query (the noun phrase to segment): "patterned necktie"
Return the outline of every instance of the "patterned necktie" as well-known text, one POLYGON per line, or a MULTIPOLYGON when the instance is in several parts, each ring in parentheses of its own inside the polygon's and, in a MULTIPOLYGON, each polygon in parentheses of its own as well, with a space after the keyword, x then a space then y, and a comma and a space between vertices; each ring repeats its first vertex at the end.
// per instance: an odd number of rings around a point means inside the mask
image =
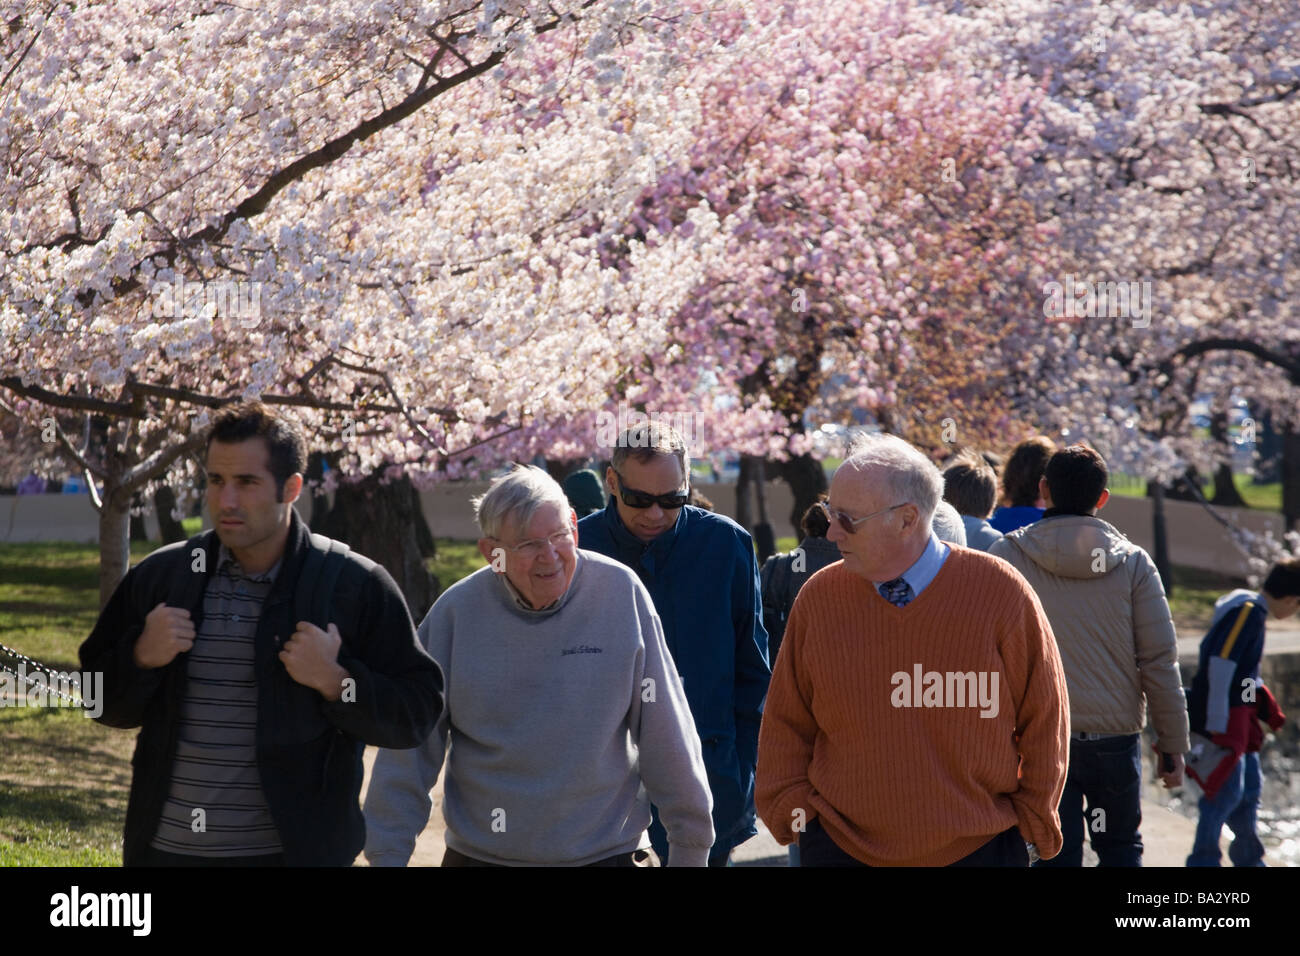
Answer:
POLYGON ((912 600, 913 594, 910 586, 901 576, 880 585, 881 591, 886 600, 897 607, 904 607, 912 600))

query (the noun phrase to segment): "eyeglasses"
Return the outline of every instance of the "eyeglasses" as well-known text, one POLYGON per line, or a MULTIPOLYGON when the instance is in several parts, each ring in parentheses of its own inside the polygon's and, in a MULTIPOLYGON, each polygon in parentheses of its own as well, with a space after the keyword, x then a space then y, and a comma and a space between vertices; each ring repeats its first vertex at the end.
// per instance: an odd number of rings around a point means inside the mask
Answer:
POLYGON ((847 514, 831 508, 827 502, 823 501, 818 503, 829 519, 836 521, 846 534, 854 534, 857 525, 879 515, 884 514, 905 506, 909 502, 903 502, 856 519, 852 518, 847 514))
POLYGON ((666 510, 681 508, 690 501, 689 481, 686 490, 668 494, 656 495, 630 488, 621 474, 615 472, 619 479, 619 493, 624 504, 631 508, 642 509, 648 508, 657 503, 662 508, 666 510))
MULTIPOLYGON (((565 553, 573 550, 576 546, 573 536, 573 530, 571 526, 563 531, 558 531, 545 538, 528 540, 504 549, 527 560, 535 559, 544 553, 548 544, 558 552, 565 553)), ((502 540, 493 537, 493 540, 502 540)))

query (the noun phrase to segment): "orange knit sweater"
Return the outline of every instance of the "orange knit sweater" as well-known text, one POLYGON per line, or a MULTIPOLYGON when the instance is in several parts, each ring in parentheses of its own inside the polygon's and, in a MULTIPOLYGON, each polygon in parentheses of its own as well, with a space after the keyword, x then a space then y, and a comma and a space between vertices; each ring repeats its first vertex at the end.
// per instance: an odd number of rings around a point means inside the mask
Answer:
POLYGON ((1062 841, 1057 807, 1065 781, 1069 735, 1067 690, 1060 658, 1047 618, 1031 588, 1009 564, 983 553, 954 546, 935 579, 906 608, 896 608, 881 597, 871 583, 836 563, 816 573, 801 590, 792 609, 773 675, 760 733, 756 791, 757 811, 780 844, 791 843, 799 822, 818 818, 833 841, 856 859, 871 865, 942 866, 963 858, 1014 824, 1046 859, 1058 854, 1062 841))

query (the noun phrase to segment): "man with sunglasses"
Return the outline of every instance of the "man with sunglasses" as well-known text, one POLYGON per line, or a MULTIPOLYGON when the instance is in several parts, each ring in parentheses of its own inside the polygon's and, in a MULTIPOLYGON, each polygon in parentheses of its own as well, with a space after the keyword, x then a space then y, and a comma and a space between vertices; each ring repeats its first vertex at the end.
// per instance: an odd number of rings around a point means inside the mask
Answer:
POLYGON ((1048 620, 1028 583, 1005 562, 968 548, 939 541, 931 522, 943 490, 943 478, 928 457, 897 437, 871 436, 859 439, 833 478, 825 509, 831 524, 827 535, 844 558, 816 573, 801 589, 791 610, 762 725, 757 793, 758 811, 779 843, 799 842, 802 866, 1028 866, 1035 846, 1044 859, 1057 854, 1063 841, 1056 808, 1065 782, 1069 724, 1064 672, 1048 620))
MULTIPOLYGON (((629 426, 618 436, 605 477, 611 497, 607 508, 578 521, 580 548, 613 557, 635 571, 649 591, 664 628, 665 639, 680 674, 701 742, 712 797, 715 840, 708 865, 726 866, 733 848, 756 833, 753 788, 759 726, 770 673, 767 660, 767 635, 763 625, 757 563, 750 534, 730 519, 689 505, 689 454, 681 434, 664 423, 651 421, 629 426)), ((667 839, 655 806, 650 841, 661 857, 667 850, 667 839)))

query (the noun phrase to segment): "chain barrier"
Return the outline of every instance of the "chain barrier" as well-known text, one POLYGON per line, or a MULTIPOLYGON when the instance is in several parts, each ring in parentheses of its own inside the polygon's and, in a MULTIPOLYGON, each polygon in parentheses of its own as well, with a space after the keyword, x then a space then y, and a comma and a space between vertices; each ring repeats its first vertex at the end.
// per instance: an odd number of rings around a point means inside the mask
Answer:
MULTIPOLYGON (((58 671, 0 642, 0 653, 26 664, 34 665, 37 672, 43 672, 53 678, 64 675, 56 680, 45 681, 42 689, 47 693, 56 695, 62 699, 78 706, 86 706, 81 694, 81 685, 74 672, 66 672, 58 671), (56 685, 64 683, 76 692, 76 697, 66 693, 56 685)), ((11 674, 29 687, 39 683, 35 677, 17 670, 0 660, 0 671, 11 674)))

